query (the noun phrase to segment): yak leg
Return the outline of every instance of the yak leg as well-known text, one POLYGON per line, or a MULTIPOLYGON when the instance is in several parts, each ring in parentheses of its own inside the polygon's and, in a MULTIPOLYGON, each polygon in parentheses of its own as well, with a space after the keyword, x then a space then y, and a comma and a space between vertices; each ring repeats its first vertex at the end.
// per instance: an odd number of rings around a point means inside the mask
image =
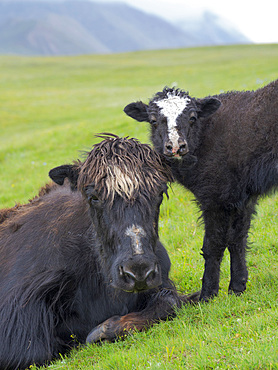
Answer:
POLYGON ((246 285, 248 277, 248 274, 245 257, 247 244, 248 233, 250 226, 252 215, 255 211, 256 201, 252 200, 244 209, 234 211, 229 230, 228 235, 228 247, 230 254, 230 261, 231 265, 230 269, 231 273, 231 278, 229 286, 229 293, 241 294, 246 289, 246 285))
POLYGON ((210 298, 218 294, 220 273, 220 266, 226 246, 227 240, 226 238, 229 224, 230 215, 228 211, 219 209, 211 211, 211 210, 202 212, 205 225, 205 235, 202 250, 205 261, 205 270, 203 275, 201 297, 200 295, 200 300, 206 301, 210 298))
POLYGON ((145 330, 156 322, 163 320, 169 317, 174 317, 176 313, 176 309, 184 303, 188 303, 197 302, 199 299, 199 293, 196 293, 189 296, 180 296, 174 291, 166 289, 161 289, 160 291, 149 296, 148 304, 142 311, 136 312, 132 312, 123 316, 114 316, 106 320, 91 331, 87 337, 86 342, 89 343, 93 343, 105 340, 112 341, 118 338, 122 338, 134 330, 139 331, 145 330))

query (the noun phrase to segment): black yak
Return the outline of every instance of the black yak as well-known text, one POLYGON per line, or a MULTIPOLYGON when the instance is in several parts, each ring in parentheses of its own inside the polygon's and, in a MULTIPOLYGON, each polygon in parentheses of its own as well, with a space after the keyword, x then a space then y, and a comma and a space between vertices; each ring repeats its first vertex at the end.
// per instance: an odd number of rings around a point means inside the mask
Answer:
POLYGON ((248 276, 245 257, 250 223, 259 197, 277 188, 278 182, 278 80, 256 91, 234 91, 200 99, 191 98, 186 91, 167 87, 153 97, 147 105, 140 101, 127 105, 124 110, 126 114, 139 121, 148 121, 151 127, 151 139, 156 150, 167 158, 176 180, 187 188, 192 191, 200 207, 205 227, 205 233, 202 251, 205 261, 205 268, 200 299, 205 300, 218 294, 219 284, 220 265, 225 248, 229 250, 231 261, 231 278, 228 291, 239 294, 245 290, 248 276))
POLYGON ((78 343, 113 340, 124 335, 131 329, 142 330, 157 321, 175 314, 177 307, 191 298, 179 296, 168 276, 170 265, 169 257, 158 236, 158 226, 159 208, 171 177, 171 173, 161 157, 149 147, 133 139, 105 136, 103 141, 95 146, 84 161, 78 161, 71 165, 64 165, 51 170, 49 175, 56 183, 42 189, 39 196, 28 204, 4 210, 0 214, 0 369, 22 369, 34 363, 43 364, 66 352, 78 343))

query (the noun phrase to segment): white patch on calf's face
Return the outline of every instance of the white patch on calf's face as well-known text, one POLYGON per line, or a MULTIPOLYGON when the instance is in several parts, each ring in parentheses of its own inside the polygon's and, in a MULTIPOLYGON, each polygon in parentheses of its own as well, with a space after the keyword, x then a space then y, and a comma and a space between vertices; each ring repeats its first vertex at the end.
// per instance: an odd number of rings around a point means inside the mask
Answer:
POLYGON ((135 255, 144 254, 140 238, 146 236, 146 233, 142 227, 134 225, 133 225, 125 230, 125 235, 130 237, 132 239, 132 243, 133 253, 135 255))
POLYGON ((190 99, 187 97, 182 97, 174 95, 168 92, 167 98, 154 102, 161 109, 161 113, 167 118, 168 132, 169 139, 173 145, 173 150, 180 148, 178 142, 179 136, 176 126, 177 126, 177 119, 189 103, 190 99))

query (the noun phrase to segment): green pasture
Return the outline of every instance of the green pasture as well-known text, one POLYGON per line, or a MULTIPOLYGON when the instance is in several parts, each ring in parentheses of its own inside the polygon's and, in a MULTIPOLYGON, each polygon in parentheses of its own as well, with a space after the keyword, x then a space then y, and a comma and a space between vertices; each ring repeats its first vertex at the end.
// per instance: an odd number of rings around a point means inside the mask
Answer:
MULTIPOLYGON (((234 46, 139 52, 122 54, 69 57, 32 57, 0 56, 0 208, 11 207, 16 203, 24 203, 37 194, 39 188, 48 181, 48 171, 52 168, 78 158, 98 140, 94 135, 101 132, 110 132, 123 136, 135 137, 144 142, 149 142, 147 124, 133 121, 123 113, 124 106, 132 101, 141 99, 146 102, 166 85, 171 86, 175 85, 189 91, 192 96, 201 97, 229 90, 257 89, 278 77, 278 45, 234 46)), ((206 304, 184 307, 174 320, 157 324, 147 332, 132 334, 124 341, 80 348, 50 365, 49 369, 174 369, 278 369, 278 195, 273 195, 260 201, 250 235, 250 251, 248 255, 249 280, 246 293, 239 297, 227 295, 229 280, 229 257, 226 252, 222 265, 219 296, 206 304)), ((190 293, 200 289, 204 263, 200 253, 204 228, 198 222, 199 213, 190 193, 176 184, 169 191, 170 199, 163 202, 160 219, 160 236, 168 250, 172 263, 171 277, 182 293, 190 293)))

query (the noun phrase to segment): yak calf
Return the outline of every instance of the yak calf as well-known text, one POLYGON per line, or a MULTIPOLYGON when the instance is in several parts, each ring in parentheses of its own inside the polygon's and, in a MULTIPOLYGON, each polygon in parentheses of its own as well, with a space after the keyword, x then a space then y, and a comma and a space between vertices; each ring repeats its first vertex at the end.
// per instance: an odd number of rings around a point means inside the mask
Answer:
POLYGON ((219 283, 220 265, 225 248, 229 249, 231 261, 231 276, 229 291, 238 294, 245 290, 248 275, 245 258, 248 233, 252 216, 259 197, 278 187, 278 79, 257 91, 234 91, 200 99, 191 98, 185 91, 166 87, 162 92, 157 92, 147 105, 140 101, 127 105, 124 110, 126 114, 138 121, 148 121, 151 127, 151 139, 156 150, 167 158, 177 181, 193 192, 201 210, 205 228, 205 233, 202 251, 205 261, 205 268, 200 299, 206 300, 218 293, 219 283))
POLYGON ((50 177, 57 183, 42 190, 40 195, 28 204, 1 212, 0 238, 0 369, 24 369, 33 363, 42 364, 66 352, 77 343, 94 342, 101 340, 112 340, 132 329, 142 330, 157 321, 175 314, 175 309, 190 298, 179 296, 168 276, 170 265, 169 257, 158 236, 158 226, 159 208, 171 176, 168 166, 150 147, 133 139, 105 136, 103 141, 95 146, 84 161, 58 167, 50 171, 50 177), (63 184, 66 177, 69 181, 71 185, 63 184))

